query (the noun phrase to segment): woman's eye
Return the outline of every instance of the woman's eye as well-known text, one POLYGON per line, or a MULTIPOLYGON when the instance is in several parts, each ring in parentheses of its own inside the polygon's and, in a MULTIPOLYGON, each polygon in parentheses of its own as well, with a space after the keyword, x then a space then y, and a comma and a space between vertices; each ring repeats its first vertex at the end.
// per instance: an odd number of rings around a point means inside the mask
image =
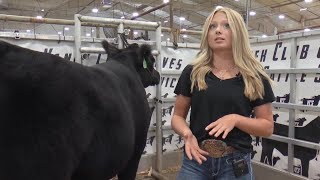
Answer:
POLYGON ((225 25, 224 23, 224 28, 229 29, 230 29, 230 26, 227 22, 225 25))
POLYGON ((216 27, 216 25, 215 24, 211 24, 209 27, 209 29, 215 29, 216 27))

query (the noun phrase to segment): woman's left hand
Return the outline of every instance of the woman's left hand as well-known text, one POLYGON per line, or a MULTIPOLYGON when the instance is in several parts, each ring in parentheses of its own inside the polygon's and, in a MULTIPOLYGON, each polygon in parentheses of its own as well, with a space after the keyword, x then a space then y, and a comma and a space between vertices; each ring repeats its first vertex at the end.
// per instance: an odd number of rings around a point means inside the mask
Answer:
POLYGON ((226 115, 220 118, 214 122, 211 123, 204 129, 208 131, 210 130, 209 135, 217 137, 223 133, 223 134, 222 138, 225 139, 230 131, 236 126, 237 120, 237 114, 228 114, 230 115, 226 115))

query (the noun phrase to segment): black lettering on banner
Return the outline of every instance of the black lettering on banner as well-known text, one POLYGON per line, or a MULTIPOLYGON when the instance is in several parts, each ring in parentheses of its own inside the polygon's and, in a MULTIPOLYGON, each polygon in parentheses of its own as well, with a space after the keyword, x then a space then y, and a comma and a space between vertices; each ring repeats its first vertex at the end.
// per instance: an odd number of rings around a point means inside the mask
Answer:
POLYGON ((286 56, 286 51, 287 47, 284 47, 283 52, 281 58, 281 60, 286 60, 285 54, 286 56))
POLYGON ((300 56, 300 59, 306 59, 306 58, 308 54, 308 52, 310 45, 303 45, 302 48, 300 56))
MULTIPOLYGON (((272 81, 280 82, 281 81, 281 77, 284 77, 284 74, 276 74, 272 73, 271 75, 270 73, 270 79, 274 80, 272 81)), ((286 75, 285 73, 285 77, 284 82, 287 82, 289 77, 289 76, 288 72, 286 75)))
POLYGON ((175 86, 174 82, 175 83, 176 82, 176 78, 172 78, 170 85, 171 88, 174 88, 175 86))
POLYGON ((300 82, 305 82, 305 77, 308 76, 304 73, 302 73, 300 80, 300 82))
POLYGON ((276 56, 278 48, 280 48, 282 46, 282 42, 280 42, 276 43, 276 44, 273 56, 273 61, 277 61, 278 59, 276 56))
POLYGON ((99 64, 100 63, 101 55, 102 54, 98 54, 98 55, 97 59, 96 64, 99 64))
POLYGON ((267 53, 267 49, 263 50, 262 49, 260 60, 260 62, 265 62, 267 53))
POLYGON ((273 73, 270 74, 270 79, 274 80, 274 78, 275 74, 273 73))
POLYGON ((84 60, 88 60, 90 56, 90 54, 88 53, 84 53, 83 55, 82 53, 81 59, 84 60))
POLYGON ((320 73, 317 73, 317 75, 319 75, 318 77, 315 77, 314 82, 316 83, 320 83, 320 78, 320 73))
POLYGON ((320 58, 320 47, 319 47, 317 55, 317 58, 320 58))
POLYGON ((289 77, 289 76, 288 72, 286 75, 285 82, 287 82, 289 77))
POLYGON ((170 62, 169 68, 172 69, 172 65, 174 65, 174 63, 176 60, 176 58, 172 58, 170 62))
POLYGON ((259 56, 258 57, 259 50, 256 50, 255 53, 255 57, 258 58, 259 56))
POLYGON ((182 59, 179 59, 177 65, 176 70, 179 70, 181 68, 182 64, 181 65, 182 59))
POLYGON ((164 68, 165 67, 167 63, 169 58, 165 57, 163 59, 163 64, 162 68, 164 68))
POLYGON ((45 48, 44 53, 48 53, 51 54, 53 50, 53 48, 49 48, 49 51, 48 48, 45 48))
POLYGON ((270 66, 264 66, 264 69, 270 69, 270 66))
POLYGON ((277 82, 280 82, 281 74, 278 74, 277 82))
MULTIPOLYGON (((317 73, 315 74, 319 76, 317 77, 315 77, 314 82, 316 83, 320 83, 320 73, 317 73)), ((320 68, 320 64, 319 63, 318 68, 320 68)), ((320 51, 320 48, 319 49, 320 51)))
MULTIPOLYGON (((182 59, 177 60, 176 58, 171 58, 169 65, 168 69, 169 68, 171 69, 176 68, 174 69, 179 70, 182 66, 182 59)), ((164 57, 163 60, 163 62, 162 67, 165 68, 168 63, 169 59, 168 57, 164 57)))
POLYGON ((71 59, 72 54, 70 53, 65 53, 64 58, 65 59, 70 61, 71 59))
POLYGON ((164 85, 164 87, 168 87, 168 85, 171 85, 169 87, 174 88, 176 84, 174 83, 178 80, 176 78, 164 77, 162 77, 161 80, 161 85, 164 85))

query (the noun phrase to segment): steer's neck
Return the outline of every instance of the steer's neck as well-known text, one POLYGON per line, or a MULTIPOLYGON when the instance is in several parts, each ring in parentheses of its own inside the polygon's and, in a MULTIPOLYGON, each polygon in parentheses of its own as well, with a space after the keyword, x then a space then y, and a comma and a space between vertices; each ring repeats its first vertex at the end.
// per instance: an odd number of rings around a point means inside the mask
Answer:
POLYGON ((116 61, 124 65, 130 69, 134 71, 136 71, 135 62, 136 61, 138 57, 128 56, 130 55, 120 55, 116 56, 110 60, 116 61))

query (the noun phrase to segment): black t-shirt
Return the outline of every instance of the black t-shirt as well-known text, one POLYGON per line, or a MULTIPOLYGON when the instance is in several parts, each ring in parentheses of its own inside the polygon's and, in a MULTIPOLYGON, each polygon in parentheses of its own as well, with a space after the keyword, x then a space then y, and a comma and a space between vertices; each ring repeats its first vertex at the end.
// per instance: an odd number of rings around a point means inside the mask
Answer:
MULTIPOLYGON (((200 91, 196 88, 193 88, 193 92, 191 94, 191 73, 193 66, 188 64, 184 69, 179 79, 176 87, 174 93, 178 95, 180 94, 191 98, 190 128, 193 133, 199 142, 210 138, 214 138, 214 136, 209 136, 208 131, 205 130, 205 127, 216 120, 228 114, 238 114, 247 117, 249 117, 254 107, 267 103, 273 102, 275 99, 270 83, 264 78, 263 81, 265 94, 263 99, 258 99, 254 101, 250 101, 244 94, 244 82, 241 75, 228 79, 222 81, 211 72, 206 75, 205 78, 208 88, 200 91)), ((244 152, 248 152, 252 151, 252 144, 251 146, 252 139, 250 135, 235 127, 223 141, 228 145, 244 152)), ((222 135, 215 139, 222 140, 222 135)))

